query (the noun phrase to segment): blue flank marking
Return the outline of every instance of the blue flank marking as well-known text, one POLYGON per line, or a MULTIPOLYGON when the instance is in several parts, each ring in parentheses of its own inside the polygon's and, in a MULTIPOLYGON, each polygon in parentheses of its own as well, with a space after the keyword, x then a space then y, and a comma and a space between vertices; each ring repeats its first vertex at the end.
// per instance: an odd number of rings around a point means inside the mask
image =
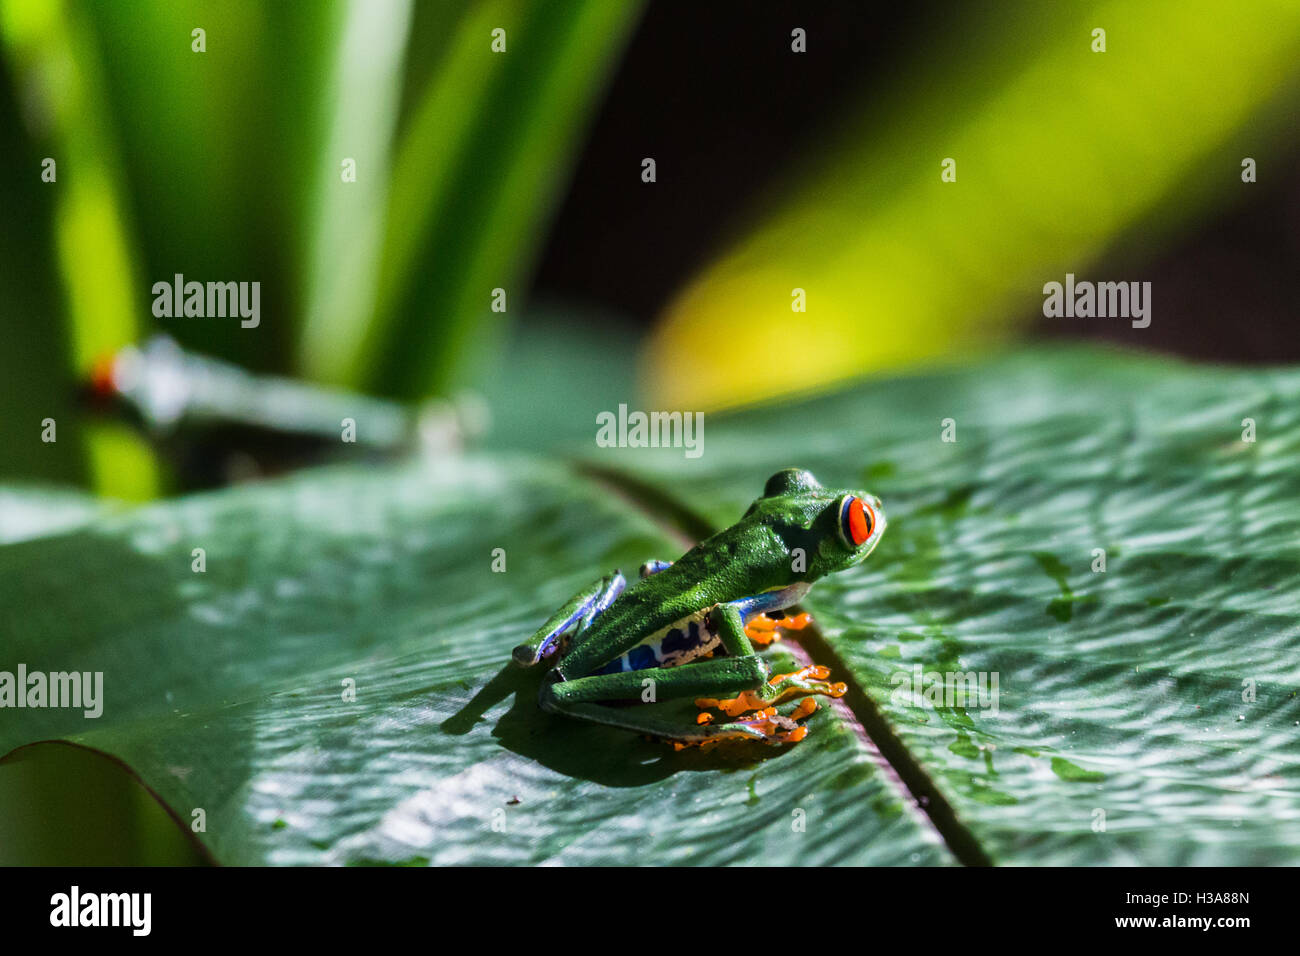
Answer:
POLYGON ((689 621, 687 628, 673 628, 664 634, 657 647, 652 644, 641 644, 595 671, 593 675, 611 674, 657 667, 666 659, 674 655, 694 649, 702 643, 707 633, 698 621, 689 621))
POLYGON ((695 648, 701 644, 699 623, 691 620, 688 632, 676 627, 665 634, 661 642, 661 649, 664 658, 695 648))
POLYGON ((658 665, 659 661, 652 646, 646 645, 640 645, 631 649, 626 655, 629 670, 636 670, 652 668, 658 665))

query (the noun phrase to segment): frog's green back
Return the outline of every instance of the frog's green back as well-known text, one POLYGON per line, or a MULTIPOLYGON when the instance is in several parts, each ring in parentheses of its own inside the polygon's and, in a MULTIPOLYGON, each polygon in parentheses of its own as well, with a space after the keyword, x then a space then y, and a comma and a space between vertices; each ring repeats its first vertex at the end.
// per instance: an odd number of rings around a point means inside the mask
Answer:
POLYGON ((565 677, 582 676, 614 659, 640 640, 716 604, 739 600, 771 589, 811 582, 847 564, 851 556, 838 538, 836 504, 848 493, 824 489, 809 472, 789 469, 772 476, 764 490, 738 522, 699 543, 669 567, 632 584, 592 624, 577 647, 559 665, 565 677), (802 561, 795 561, 796 551, 802 552, 802 561))

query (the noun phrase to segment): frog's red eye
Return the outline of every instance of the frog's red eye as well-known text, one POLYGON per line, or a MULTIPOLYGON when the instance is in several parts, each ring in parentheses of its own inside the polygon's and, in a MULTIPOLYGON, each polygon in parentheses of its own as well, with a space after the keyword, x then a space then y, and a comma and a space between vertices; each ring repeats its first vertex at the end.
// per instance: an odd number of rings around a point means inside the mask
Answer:
POLYGON ((853 547, 860 547, 870 538, 875 524, 875 517, 869 505, 857 496, 846 496, 841 505, 840 514, 840 531, 845 543, 853 547))

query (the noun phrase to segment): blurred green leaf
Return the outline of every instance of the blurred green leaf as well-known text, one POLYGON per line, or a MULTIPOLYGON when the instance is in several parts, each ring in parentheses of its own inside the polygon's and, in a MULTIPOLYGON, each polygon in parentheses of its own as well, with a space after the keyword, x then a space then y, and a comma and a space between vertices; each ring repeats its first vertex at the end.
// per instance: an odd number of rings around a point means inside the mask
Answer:
POLYGON ((288 368, 306 303, 312 255, 321 240, 314 234, 327 214, 316 209, 322 177, 338 174, 340 157, 329 155, 338 97, 339 59, 347 53, 343 33, 348 7, 342 0, 268 5, 244 0, 213 5, 193 0, 134 0, 128 3, 84 3, 99 52, 107 64, 105 113, 118 124, 123 156, 122 181, 137 223, 143 274, 133 288, 138 311, 190 348, 237 361, 252 369, 282 371, 288 368), (229 320, 152 319, 152 284, 179 274, 196 281, 260 281, 262 321, 256 329, 243 329, 229 320), (205 52, 192 50, 194 29, 205 30, 205 52))
POLYGON ((7 386, 0 390, 0 446, 6 450, 0 458, 0 474, 6 480, 88 482, 84 436, 78 433, 74 402, 76 369, 72 365, 70 339, 72 331, 63 321, 59 304, 62 300, 61 278, 53 256, 56 191, 32 187, 39 179, 44 152, 23 132, 16 87, 6 82, 0 85, 0 136, 15 148, 0 150, 0 206, 13 221, 28 224, 24 229, 0 229, 0 260, 6 264, 0 271, 0 322, 8 332, 0 352, 0 378, 7 386), (61 424, 58 434, 64 440, 48 444, 40 440, 42 421, 49 416, 61 424), (33 328, 43 329, 43 335, 29 334, 33 328))
POLYGON ((355 315, 360 331, 305 343, 308 369, 314 375, 396 397, 417 398, 434 392, 447 393, 472 381, 499 342, 502 314, 491 311, 493 289, 506 289, 507 307, 520 305, 526 276, 594 100, 641 9, 639 3, 602 0, 527 3, 520 0, 490 0, 473 6, 457 23, 450 50, 443 54, 401 135, 393 170, 374 315, 355 315), (505 30, 506 52, 492 52, 494 29, 505 30))
POLYGON ((884 721, 992 860, 1011 864, 1230 865, 1291 863, 1300 851, 1300 605, 1294 585, 1300 564, 1300 372, 1198 368, 1094 350, 1030 351, 947 371, 877 382, 821 398, 707 419, 703 458, 686 461, 678 449, 607 452, 594 460, 627 471, 719 527, 733 522, 777 468, 808 467, 828 486, 859 488, 881 495, 890 524, 879 548, 863 566, 819 583, 804 604, 817 618, 833 668, 850 671, 884 721), (923 672, 1000 674, 1000 708, 926 705, 899 690, 919 666, 923 672), (1241 441, 1247 417, 1257 424, 1257 442, 1241 441), (956 442, 941 441, 942 422, 955 421, 956 442), (1092 570, 1098 547, 1106 552, 1105 573, 1092 570))
POLYGON ((204 844, 224 863, 639 863, 944 863, 952 858, 831 707, 813 716, 810 738, 793 748, 678 753, 622 732, 544 714, 536 705, 538 676, 506 664, 510 649, 594 573, 674 553, 680 547, 618 494, 554 466, 523 458, 477 458, 431 467, 333 469, 144 508, 66 534, 0 548, 0 631, 6 635, 6 658, 34 669, 104 672, 104 712, 96 721, 59 708, 10 711, 0 726, 0 753, 34 739, 65 738, 122 759, 185 821, 205 810, 204 844), (193 547, 206 548, 206 573, 191 572, 193 547), (490 570, 495 547, 507 550, 507 572, 490 570))
POLYGON ((599 412, 617 408, 621 402, 635 402, 635 391, 629 388, 635 377, 637 334, 627 322, 607 313, 589 313, 576 318, 574 310, 530 308, 522 320, 510 326, 505 345, 489 364, 471 394, 481 399, 490 420, 483 442, 487 447, 548 453, 567 444, 592 440, 599 412))
MULTIPOLYGON (((124 208, 122 168, 107 104, 103 66, 94 49, 91 30, 80 6, 61 2, 41 3, 5 0, 0 5, 0 35, 18 87, 30 135, 54 162, 55 181, 44 184, 52 191, 53 247, 49 252, 59 262, 66 319, 62 339, 70 351, 62 372, 40 391, 50 408, 70 412, 74 383, 85 379, 96 361, 138 338, 137 304, 144 292, 124 208)), ((103 494, 132 500, 153 497, 159 481, 151 454, 138 438, 119 429, 92 423, 78 429, 74 415, 65 415, 63 440, 82 445, 93 485, 103 494)), ((34 421, 22 444, 39 439, 39 421, 34 421)), ((26 174, 36 183, 45 169, 35 167, 26 174)))
MULTIPOLYGON (((347 12, 328 82, 318 99, 332 108, 326 122, 328 133, 317 169, 314 195, 308 206, 308 267, 305 309, 299 339, 299 364, 320 373, 340 350, 346 355, 363 328, 358 320, 371 314, 383 240, 383 218, 389 184, 390 150, 396 126, 403 78, 402 67, 412 10, 409 0, 353 1, 345 5, 347 12), (343 163, 354 164, 345 180, 343 163)), ((455 10, 456 4, 437 4, 429 8, 455 10)))

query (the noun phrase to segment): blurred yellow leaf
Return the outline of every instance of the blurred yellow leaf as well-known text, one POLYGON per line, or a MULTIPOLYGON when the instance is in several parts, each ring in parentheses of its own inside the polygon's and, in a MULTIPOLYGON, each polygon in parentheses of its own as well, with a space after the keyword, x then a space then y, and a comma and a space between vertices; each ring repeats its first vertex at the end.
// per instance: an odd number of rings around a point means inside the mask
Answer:
MULTIPOLYGON (((977 29, 962 29, 952 50, 929 45, 885 105, 833 140, 757 230, 697 277, 668 308, 648 348, 643 367, 649 393, 667 407, 715 407, 799 391, 884 368, 968 352, 1014 335, 1016 323, 1037 310, 1043 284, 1088 269, 1118 236, 1140 224, 1158 238, 1166 235, 1185 217, 1239 193, 1239 157, 1264 153, 1284 125, 1278 102, 1294 103, 1300 61, 1300 4, 1287 0, 1224 7, 1204 0, 1152 0, 1143 3, 1035 4, 984 9, 977 29), (1106 52, 1092 51, 1095 28, 1106 30, 1106 52), (956 181, 941 181, 942 162, 955 160, 956 181), (806 295, 806 313, 791 309, 796 289, 806 295)), ((1133 280, 1137 275, 1105 275, 1100 279, 1133 280)))

